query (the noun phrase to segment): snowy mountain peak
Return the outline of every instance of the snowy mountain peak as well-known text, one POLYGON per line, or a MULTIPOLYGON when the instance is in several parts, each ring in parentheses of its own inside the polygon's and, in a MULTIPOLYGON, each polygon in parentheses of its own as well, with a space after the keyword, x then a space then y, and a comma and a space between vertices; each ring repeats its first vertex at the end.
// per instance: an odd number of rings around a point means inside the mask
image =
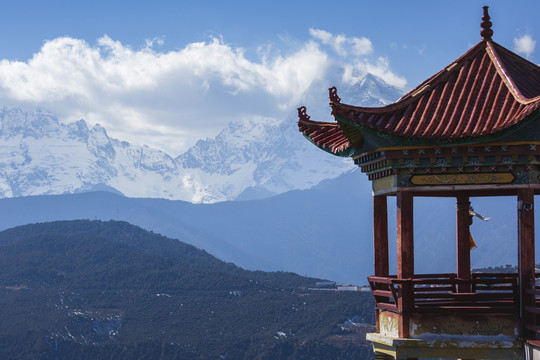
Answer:
POLYGON ((236 120, 232 122, 213 139, 200 140, 184 154, 180 155, 177 159, 184 167, 193 169, 197 168, 209 173, 213 173, 221 175, 231 175, 239 170, 244 165, 252 161, 257 161, 266 155, 264 149, 270 142, 274 140, 277 127, 281 123, 273 119, 263 118, 251 118, 253 119, 236 120))
POLYGON ((17 136, 39 138, 47 135, 58 127, 59 123, 56 117, 51 113, 38 109, 32 112, 26 112, 18 108, 7 109, 9 108, 3 108, 0 112, 0 137, 10 137, 17 136))
POLYGON ((76 121, 67 125, 68 132, 70 139, 78 139, 84 142, 88 141, 89 131, 87 124, 83 119, 76 121))
POLYGON ((396 101, 400 96, 402 92, 393 86, 386 83, 381 79, 371 73, 367 73, 367 75, 360 81, 354 85, 348 88, 345 88, 342 94, 339 94, 345 103, 359 105, 369 107, 379 107, 387 105, 396 101))

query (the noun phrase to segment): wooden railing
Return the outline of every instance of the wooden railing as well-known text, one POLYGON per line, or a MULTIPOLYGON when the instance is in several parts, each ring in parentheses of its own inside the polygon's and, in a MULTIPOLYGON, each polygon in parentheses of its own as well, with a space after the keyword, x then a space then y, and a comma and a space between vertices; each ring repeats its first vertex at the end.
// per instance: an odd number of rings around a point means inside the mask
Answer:
MULTIPOLYGON (((372 276, 368 278, 376 304, 377 309, 387 310, 399 313, 453 312, 492 313, 519 313, 519 298, 517 274, 483 273, 474 273, 470 279, 457 278, 456 274, 441 274, 417 275, 411 279, 398 279, 394 277, 378 277, 372 276), (402 298, 402 294, 410 294, 408 298, 402 298)), ((536 307, 534 311, 539 311, 536 307)))
MULTIPOLYGON (((527 289, 526 293, 534 297, 534 302, 525 307, 525 316, 524 327, 528 330, 532 331, 535 333, 540 333, 540 297, 540 285, 535 285, 534 289, 527 289)), ((539 284, 540 280, 540 274, 536 273, 536 284, 539 284)))

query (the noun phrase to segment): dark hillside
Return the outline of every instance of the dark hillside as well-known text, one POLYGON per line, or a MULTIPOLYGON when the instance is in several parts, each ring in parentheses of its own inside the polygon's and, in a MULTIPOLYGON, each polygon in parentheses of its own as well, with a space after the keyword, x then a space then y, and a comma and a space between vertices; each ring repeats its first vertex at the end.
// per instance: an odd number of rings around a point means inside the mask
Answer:
POLYGON ((124 222, 73 221, 28 225, 0 232, 0 358, 45 359, 159 358, 190 359, 344 359, 351 358, 362 359, 371 357, 371 349, 363 333, 373 330, 372 294, 357 292, 309 291, 317 280, 288 273, 270 273, 246 271, 231 264, 225 263, 194 247, 141 229, 124 222))

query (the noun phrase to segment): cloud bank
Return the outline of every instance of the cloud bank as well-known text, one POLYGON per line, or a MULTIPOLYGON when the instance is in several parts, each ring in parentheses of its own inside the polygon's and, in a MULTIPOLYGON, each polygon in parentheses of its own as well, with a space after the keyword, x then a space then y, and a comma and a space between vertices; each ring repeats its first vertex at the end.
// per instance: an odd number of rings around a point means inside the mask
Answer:
POLYGON ((525 35, 518 38, 514 38, 513 43, 514 41, 514 51, 520 54, 524 54, 528 59, 533 52, 534 54, 536 42, 530 35, 525 35))
POLYGON ((354 83, 370 72, 397 86, 405 86, 405 80, 392 72, 385 58, 371 58, 374 51, 370 40, 365 38, 349 38, 344 35, 334 35, 323 30, 311 29, 310 34, 312 38, 284 56, 278 52, 267 53, 254 60, 248 59, 244 49, 227 44, 220 38, 212 38, 205 42, 191 43, 176 51, 160 52, 161 40, 147 41, 143 48, 134 49, 104 35, 93 46, 82 39, 63 37, 47 41, 27 62, 4 60, 0 61, 0 98, 4 106, 42 107, 56 113, 61 121, 68 122, 83 118, 91 124, 100 123, 116 138, 157 147, 177 156, 198 139, 213 136, 231 120, 251 116, 282 117, 290 112, 311 85, 326 78, 330 69, 340 68, 345 82, 354 83))
POLYGON ((364 37, 360 38, 354 37, 347 37, 343 34, 335 35, 324 30, 318 29, 310 29, 310 34, 313 38, 322 42, 323 44, 328 45, 334 49, 339 55, 344 56, 348 55, 349 52, 356 56, 366 55, 373 52, 373 47, 371 41, 364 37))

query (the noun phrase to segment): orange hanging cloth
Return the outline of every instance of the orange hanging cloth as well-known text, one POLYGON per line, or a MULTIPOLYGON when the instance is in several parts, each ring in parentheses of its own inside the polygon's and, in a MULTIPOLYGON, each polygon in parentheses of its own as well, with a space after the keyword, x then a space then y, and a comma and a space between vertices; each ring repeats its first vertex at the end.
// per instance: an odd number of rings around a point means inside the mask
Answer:
POLYGON ((471 250, 475 248, 477 248, 477 246, 474 241, 472 236, 469 232, 470 247, 470 251, 471 250))

